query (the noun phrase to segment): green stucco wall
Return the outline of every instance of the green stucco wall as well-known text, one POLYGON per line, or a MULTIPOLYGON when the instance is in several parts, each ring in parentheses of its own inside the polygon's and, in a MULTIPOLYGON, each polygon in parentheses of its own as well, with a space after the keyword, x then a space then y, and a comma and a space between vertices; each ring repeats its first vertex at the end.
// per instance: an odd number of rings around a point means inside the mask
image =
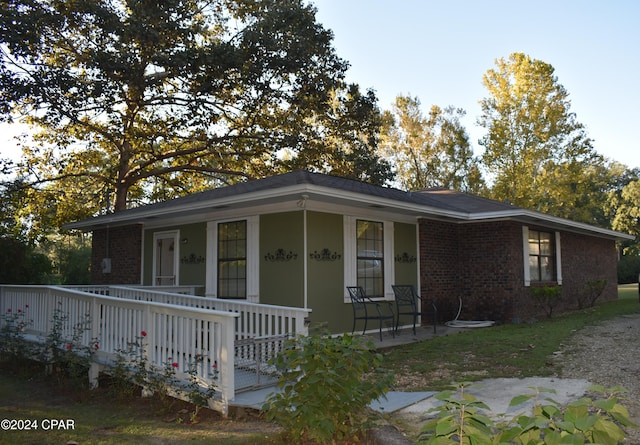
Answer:
MULTIPOLYGON (((353 316, 351 304, 344 302, 344 217, 340 214, 307 211, 307 307, 311 309, 310 319, 312 328, 325 328, 334 333, 351 332, 353 316)), ((305 211, 299 211, 261 215, 259 221, 259 245, 260 303, 298 307, 304 307, 304 272, 305 256, 304 231, 305 211)), ((145 285, 152 285, 153 247, 153 233, 180 230, 180 285, 192 285, 204 287, 206 279, 206 223, 192 224, 144 231, 144 263, 143 276, 145 285)), ((394 226, 394 257, 395 283, 418 285, 416 225, 396 222, 394 226)), ((375 329, 378 325, 371 323, 368 329, 375 329)), ((362 322, 358 322, 357 329, 362 329, 362 322)))
POLYGON ((260 229, 259 233, 260 241, 260 303, 267 304, 300 307, 304 306, 304 236, 303 211, 263 215, 260 218, 260 229))
POLYGON ((417 239, 416 226, 412 224, 398 223, 394 223, 394 252, 395 274, 395 284, 404 285, 412 285, 417 288, 418 283, 417 250, 417 239))
POLYGON ((350 331, 353 318, 351 306, 344 303, 344 265, 343 216, 338 214, 308 212, 307 216, 308 238, 308 307, 312 309, 310 316, 312 327, 324 325, 332 332, 339 332, 350 331))

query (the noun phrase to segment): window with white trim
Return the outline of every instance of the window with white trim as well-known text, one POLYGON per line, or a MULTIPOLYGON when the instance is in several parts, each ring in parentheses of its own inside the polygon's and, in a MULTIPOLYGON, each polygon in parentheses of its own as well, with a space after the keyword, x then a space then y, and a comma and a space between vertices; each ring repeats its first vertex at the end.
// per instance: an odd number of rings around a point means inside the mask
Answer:
POLYGON ((259 217, 251 216, 246 218, 222 221, 212 221, 207 224, 207 274, 205 294, 210 297, 244 299, 250 302, 259 302, 259 217))
POLYGON ((372 298, 380 298, 384 297, 384 227, 382 222, 361 220, 356 220, 356 267, 357 275, 356 279, 357 285, 363 288, 368 296, 372 298))
POLYGON ((247 294, 247 225, 245 220, 240 220, 218 224, 218 233, 217 242, 218 246, 217 269, 217 292, 218 298, 241 299, 245 299, 247 294))
POLYGON ((535 283, 552 283, 562 284, 560 248, 560 234, 557 232, 529 229, 526 225, 523 229, 524 262, 525 276, 525 286, 535 283))
POLYGON ((363 287, 368 297, 376 299, 393 299, 393 293, 391 287, 394 272, 393 249, 393 222, 362 218, 351 216, 344 216, 344 265, 345 303, 350 301, 346 291, 346 286, 359 286, 363 287))

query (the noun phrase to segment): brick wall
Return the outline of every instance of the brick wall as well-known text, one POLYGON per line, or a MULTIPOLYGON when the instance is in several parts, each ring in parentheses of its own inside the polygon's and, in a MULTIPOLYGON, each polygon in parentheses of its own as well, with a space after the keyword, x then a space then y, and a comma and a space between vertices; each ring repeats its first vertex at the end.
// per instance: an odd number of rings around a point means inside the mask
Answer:
POLYGON ((598 301, 605 301, 617 299, 617 253, 614 240, 591 237, 566 232, 561 234, 562 250, 563 299, 566 299, 576 307, 575 299, 578 294, 585 292, 585 285, 588 281, 596 279, 607 279, 607 285, 603 293, 598 301))
MULTIPOLYGON (((438 306, 441 323, 455 318, 459 305, 458 297, 462 297, 463 309, 459 319, 468 320, 494 320, 502 322, 526 321, 545 317, 543 310, 535 305, 529 293, 529 288, 524 286, 522 224, 510 221, 500 221, 488 223, 455 224, 438 221, 422 220, 419 225, 420 241, 420 278, 422 295, 434 300, 438 306)), ((555 313, 577 309, 577 298, 585 292, 585 286, 588 281, 596 279, 606 279, 608 284, 600 301, 616 298, 617 292, 616 252, 614 241, 565 232, 561 232, 562 285, 562 304, 555 309, 555 313)))
POLYGON ((141 278, 142 229, 141 225, 131 225, 129 226, 94 230, 92 240, 91 279, 92 284, 140 284, 141 278), (101 261, 107 257, 111 258, 111 273, 102 273, 101 261))

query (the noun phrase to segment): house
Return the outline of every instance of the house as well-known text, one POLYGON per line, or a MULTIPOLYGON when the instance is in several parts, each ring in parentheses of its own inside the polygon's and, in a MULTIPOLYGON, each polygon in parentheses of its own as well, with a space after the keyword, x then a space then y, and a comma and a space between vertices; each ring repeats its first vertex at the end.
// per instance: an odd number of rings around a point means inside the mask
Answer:
POLYGON ((511 321, 539 318, 542 314, 530 294, 530 287, 561 284, 563 308, 574 308, 588 281, 601 278, 607 283, 600 300, 616 299, 617 240, 633 239, 630 235, 552 216, 476 196, 443 189, 409 192, 306 171, 298 171, 193 194, 188 196, 68 224, 66 228, 93 232, 92 261, 92 284, 114 284, 198 286, 203 298, 238 299, 251 302, 311 309, 310 324, 325 326, 332 332, 351 332, 352 312, 345 286, 362 285, 371 298, 393 301, 392 284, 411 284, 438 305, 441 323, 454 318, 463 299, 461 319, 511 321))

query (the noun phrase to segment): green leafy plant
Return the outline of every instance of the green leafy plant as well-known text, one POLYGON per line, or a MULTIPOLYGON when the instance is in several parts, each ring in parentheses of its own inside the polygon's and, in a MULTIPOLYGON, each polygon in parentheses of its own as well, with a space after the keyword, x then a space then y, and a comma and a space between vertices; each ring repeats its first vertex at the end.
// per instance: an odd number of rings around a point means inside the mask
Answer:
POLYGON ((60 384, 64 383, 68 379, 74 384, 84 381, 88 384, 88 379, 84 379, 87 375, 88 370, 94 354, 99 347, 99 341, 95 339, 91 340, 88 344, 84 344, 82 340, 85 332, 91 330, 91 319, 88 313, 72 327, 70 338, 64 335, 70 318, 62 309, 60 301, 52 314, 51 327, 45 339, 40 356, 50 372, 55 376, 60 384))
POLYGON ((535 286, 530 287, 530 293, 536 304, 543 309, 548 318, 551 318, 553 313, 554 308, 558 305, 561 300, 561 296, 562 290, 561 286, 543 286, 539 287, 535 286))
POLYGON ((0 314, 0 336, 2 340, 0 342, 0 354, 15 359, 25 359, 29 358, 33 352, 33 347, 26 341, 24 336, 27 328, 33 324, 33 320, 29 319, 27 315, 29 306, 26 304, 24 308, 14 310, 9 307, 4 314, 0 314))
POLYGON ((443 391, 435 395, 436 399, 442 401, 441 405, 431 411, 437 411, 437 417, 430 420, 425 424, 419 437, 419 443, 446 445, 455 443, 490 444, 489 440, 493 434, 494 424, 493 420, 482 413, 480 409, 489 409, 487 405, 472 395, 464 391, 466 385, 460 385, 457 392, 452 390, 443 391))
POLYGON ((217 361, 211 365, 211 369, 207 371, 212 382, 207 384, 199 378, 199 371, 203 371, 208 365, 201 354, 194 356, 194 360, 189 363, 187 371, 189 379, 184 390, 188 399, 194 406, 194 410, 191 416, 191 422, 195 421, 198 415, 200 408, 208 406, 209 400, 214 397, 217 388, 215 384, 218 377, 218 372, 217 361))
POLYGON ((288 340, 284 351, 270 361, 283 372, 278 383, 279 392, 271 394, 263 408, 266 418, 283 426, 290 441, 316 441, 320 443, 357 436, 367 429, 375 417, 367 408, 370 402, 383 396, 392 383, 393 377, 389 372, 382 369, 382 355, 376 352, 371 342, 365 342, 364 338, 345 335, 340 337, 320 336, 298 337, 288 340))
POLYGON ((176 387, 177 380, 176 375, 179 364, 168 356, 161 367, 148 362, 147 345, 145 339, 148 333, 143 330, 135 339, 135 341, 127 343, 126 348, 118 350, 114 368, 112 372, 117 381, 117 385, 124 388, 128 393, 127 382, 129 379, 137 386, 142 388, 143 395, 158 395, 161 400, 166 401, 171 389, 176 387))
POLYGON ((595 279, 587 281, 582 292, 577 294, 577 298, 578 308, 581 309, 585 307, 593 307, 598 299, 602 294, 609 280, 603 279, 595 279))
POLYGON ((607 389, 601 386, 593 386, 589 389, 598 398, 584 397, 565 406, 547 397, 542 404, 538 399, 541 392, 553 392, 548 389, 536 388, 533 394, 516 396, 509 405, 516 406, 531 400, 535 402, 530 415, 520 414, 510 419, 502 420, 505 416, 498 416, 498 420, 483 414, 481 410, 489 408, 483 402, 464 392, 464 385, 460 385, 457 392, 445 391, 435 396, 444 403, 431 410, 438 414, 425 424, 419 437, 419 443, 432 445, 467 444, 562 445, 583 444, 618 445, 625 439, 624 427, 637 427, 630 419, 628 410, 619 402, 619 395, 625 391, 622 387, 607 389))

